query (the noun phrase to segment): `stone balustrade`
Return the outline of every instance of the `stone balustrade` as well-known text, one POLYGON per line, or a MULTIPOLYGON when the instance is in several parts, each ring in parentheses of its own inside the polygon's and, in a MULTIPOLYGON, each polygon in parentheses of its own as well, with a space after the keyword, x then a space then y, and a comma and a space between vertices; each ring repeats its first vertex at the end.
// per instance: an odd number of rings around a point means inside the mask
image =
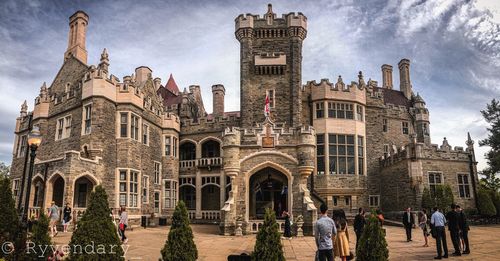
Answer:
POLYGON ((181 171, 182 170, 188 169, 196 167, 196 162, 198 161, 194 160, 183 160, 179 161, 181 171))
POLYGON ((220 220, 221 214, 220 215, 220 210, 203 210, 201 211, 202 217, 202 219, 207 220, 220 220))
POLYGON ((214 157, 212 158, 202 158, 198 159, 198 166, 201 167, 209 167, 221 166, 222 164, 222 157, 214 157))
MULTIPOLYGON (((249 220, 247 224, 247 231, 251 233, 257 233, 260 227, 263 225, 264 221, 265 220, 249 220)), ((284 232, 285 222, 284 220, 278 220, 275 222, 277 222, 279 226, 279 230, 282 234, 284 232)))

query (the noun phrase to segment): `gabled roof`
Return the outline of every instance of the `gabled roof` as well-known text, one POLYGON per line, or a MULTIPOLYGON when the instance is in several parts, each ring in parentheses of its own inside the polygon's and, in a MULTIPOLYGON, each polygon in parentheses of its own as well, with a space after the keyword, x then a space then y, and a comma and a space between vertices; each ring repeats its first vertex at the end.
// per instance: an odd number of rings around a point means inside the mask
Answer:
POLYGON ((179 89, 174 79, 172 74, 170 74, 169 78, 165 86, 165 88, 174 94, 176 94, 176 96, 179 92, 179 89))
POLYGON ((157 91, 157 95, 158 94, 162 97, 164 106, 170 106, 174 104, 180 104, 182 100, 182 99, 181 95, 174 93, 166 88, 166 87, 161 86, 157 91))

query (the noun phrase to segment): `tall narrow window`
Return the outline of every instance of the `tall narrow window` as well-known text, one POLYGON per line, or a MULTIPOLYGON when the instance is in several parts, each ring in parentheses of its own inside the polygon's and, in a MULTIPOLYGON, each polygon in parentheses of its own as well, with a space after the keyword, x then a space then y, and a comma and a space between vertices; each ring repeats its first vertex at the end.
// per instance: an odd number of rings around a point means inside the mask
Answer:
POLYGON ((409 134, 409 123, 407 122, 402 122, 402 133, 405 134, 409 134))
POLYGON ((70 137, 71 130, 72 124, 72 117, 70 116, 66 116, 64 119, 65 123, 65 127, 64 136, 65 138, 70 137))
POLYGON ((175 207, 177 200, 177 181, 171 180, 164 180, 164 206, 166 209, 170 209, 175 207))
POLYGON ((15 200, 19 195, 20 187, 20 179, 15 179, 14 178, 12 187, 13 191, 13 196, 15 200))
POLYGON ((387 132, 388 128, 388 120, 387 119, 383 119, 383 132, 387 132))
POLYGON ((161 163, 159 162, 154 162, 154 183, 156 184, 160 184, 161 176, 161 163))
POLYGON ((362 121, 364 120, 363 115, 363 106, 359 105, 356 105, 356 116, 357 114, 356 118, 358 121, 362 121))
POLYGON ((64 118, 60 118, 59 120, 58 118, 57 125, 57 133, 56 140, 59 140, 63 138, 64 122, 64 118))
POLYGON ((470 191, 468 175, 466 174, 458 174, 458 179, 459 197, 462 198, 470 198, 470 191))
POLYGON ((19 140, 19 145, 18 143, 19 150, 18 157, 21 157, 25 155, 27 147, 27 135, 23 135, 19 140))
POLYGON ((142 141, 143 139, 143 144, 148 145, 149 143, 149 126, 147 124, 143 124, 142 133, 143 138, 142 141))
POLYGON ((142 203, 148 203, 149 201, 149 177, 144 175, 142 178, 142 203))
POLYGON ((178 139, 176 137, 172 137, 172 147, 173 145, 172 153, 173 157, 177 157, 177 147, 178 141, 177 143, 178 139))
POLYGON ((442 185, 442 173, 440 172, 428 172, 429 184, 431 195, 434 195, 436 191, 436 187, 439 185, 442 185))
POLYGON ((133 114, 131 114, 131 129, 130 127, 131 133, 131 138, 135 140, 139 140, 139 118, 137 115, 133 114))
POLYGON ((324 151, 325 147, 324 144, 325 140, 324 139, 325 135, 323 134, 317 134, 317 153, 316 151, 317 157, 317 173, 318 175, 322 175, 325 174, 325 168, 324 151))
POLYGON ((274 89, 269 89, 271 90, 267 90, 267 95, 269 99, 269 106, 270 108, 274 108, 275 106, 275 96, 274 89))
POLYGON ((329 134, 329 147, 328 145, 329 151, 329 174, 337 174, 338 172, 337 157, 338 155, 337 150, 338 152, 337 141, 337 135, 331 134, 329 134))
POLYGON ((127 184, 127 171, 125 170, 120 170, 119 173, 119 202, 120 206, 127 206, 127 191, 128 193, 127 184))
POLYGON ((89 104, 85 106, 84 107, 84 134, 90 134, 91 132, 91 122, 92 110, 92 106, 93 105, 89 104))
POLYGON ((122 138, 126 138, 128 135, 127 131, 128 129, 128 113, 126 113, 122 112, 121 114, 120 112, 120 137, 122 138))
POLYGON ((389 146, 388 144, 384 144, 383 148, 384 154, 384 158, 386 158, 390 156, 389 146))
POLYGON ((423 133, 424 135, 428 135, 429 134, 428 130, 428 126, 427 123, 423 123, 423 133))
POLYGON ((324 116, 324 103, 322 102, 317 102, 316 105, 316 117, 317 119, 325 117, 324 116))
POLYGON ((335 107, 335 103, 333 102, 328 102, 328 117, 331 118, 337 118, 335 107))
POLYGON ((363 175, 364 173, 364 141, 363 136, 357 136, 358 138, 357 144, 358 146, 358 173, 359 175, 363 175))
POLYGON ((170 156, 171 154, 171 140, 170 136, 165 136, 164 141, 164 146, 165 146, 164 150, 165 156, 170 156))
POLYGON ((159 213, 160 211, 160 193, 159 191, 155 191, 154 194, 154 209, 155 213, 159 213))
POLYGON ((138 205, 138 187, 139 187, 138 183, 138 179, 139 173, 134 171, 130 171, 129 184, 129 207, 137 207, 138 205))

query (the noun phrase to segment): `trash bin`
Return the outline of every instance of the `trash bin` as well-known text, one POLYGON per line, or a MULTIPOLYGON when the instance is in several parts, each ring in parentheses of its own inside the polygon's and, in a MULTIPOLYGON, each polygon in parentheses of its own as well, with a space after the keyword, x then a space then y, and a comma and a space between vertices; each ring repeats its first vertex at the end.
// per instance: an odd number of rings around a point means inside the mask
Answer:
POLYGON ((242 255, 229 255, 227 260, 230 261, 249 261, 251 260, 251 256, 245 253, 240 254, 242 255))
POLYGON ((166 226, 167 224, 167 218, 163 217, 160 217, 159 220, 159 226, 166 226))
POLYGON ((145 228, 147 227, 147 216, 141 216, 141 226, 145 228))

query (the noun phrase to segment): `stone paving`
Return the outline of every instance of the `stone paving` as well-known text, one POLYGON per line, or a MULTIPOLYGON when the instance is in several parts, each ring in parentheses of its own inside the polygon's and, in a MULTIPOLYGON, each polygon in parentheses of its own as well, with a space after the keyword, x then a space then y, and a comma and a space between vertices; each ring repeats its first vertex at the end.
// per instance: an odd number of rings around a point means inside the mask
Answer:
MULTIPOLYGON (((253 249, 255 241, 255 235, 239 237, 217 235, 218 225, 192 225, 199 254, 199 260, 210 261, 220 261, 227 260, 228 255, 233 254, 250 253, 253 249)), ((413 229, 413 242, 406 242, 405 229, 398 227, 386 226, 387 239, 389 246, 390 260, 432 260, 436 254, 435 241, 430 236, 429 247, 423 247, 423 237, 420 229, 413 229)), ((155 228, 135 228, 131 231, 127 231, 129 249, 126 254, 126 260, 158 260, 162 248, 168 233, 168 227, 159 227, 155 228)), ((470 237, 472 254, 460 257, 451 257, 447 260, 500 260, 500 225, 495 226, 476 226, 471 228, 470 237)), ((312 237, 282 239, 286 260, 313 261, 316 248, 312 237)), ((68 244, 71 233, 60 233, 53 241, 57 244, 68 244)), ((349 234, 351 235, 351 249, 354 248, 355 237, 352 229, 349 234)), ((454 251, 448 234, 448 246, 450 253, 454 251)))

